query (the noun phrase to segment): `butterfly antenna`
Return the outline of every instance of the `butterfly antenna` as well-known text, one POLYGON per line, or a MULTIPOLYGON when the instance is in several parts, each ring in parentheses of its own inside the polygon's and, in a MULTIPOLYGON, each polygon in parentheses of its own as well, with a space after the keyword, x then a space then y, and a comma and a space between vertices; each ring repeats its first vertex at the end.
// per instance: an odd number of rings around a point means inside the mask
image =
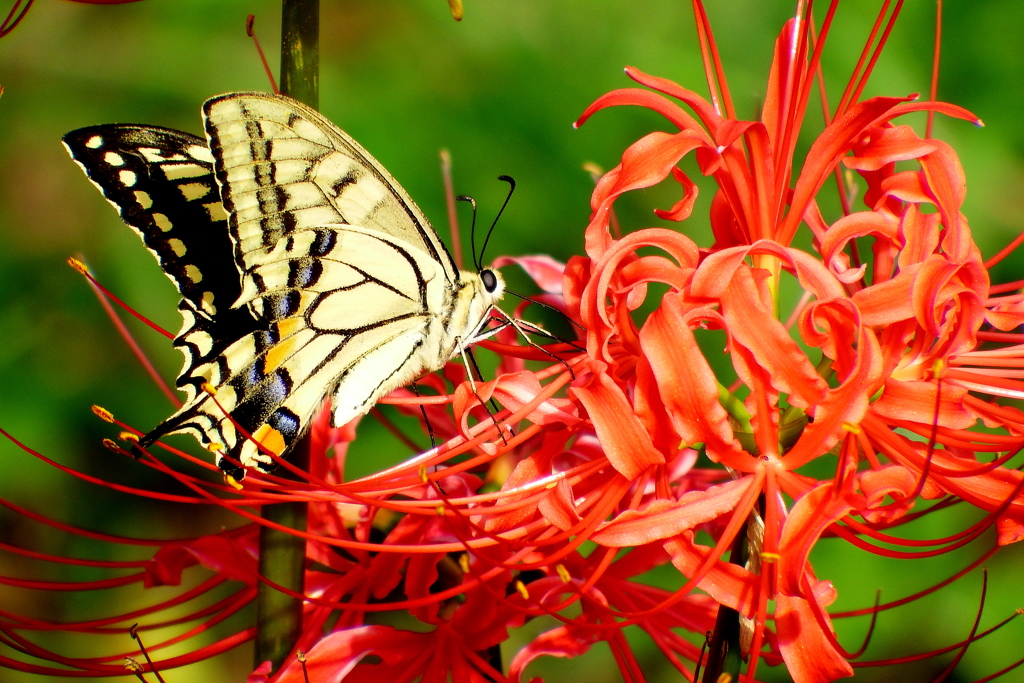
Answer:
POLYGON ((458 201, 463 201, 468 202, 473 206, 470 238, 471 240, 471 252, 473 256, 474 263, 474 267, 478 272, 481 268, 481 265, 477 257, 477 252, 475 248, 475 228, 477 212, 477 206, 476 202, 472 197, 465 195, 460 195, 455 198, 458 201))
POLYGON ((506 175, 502 175, 497 178, 508 183, 509 189, 506 197, 493 222, 488 231, 486 236, 478 258, 478 270, 480 270, 481 265, 484 261, 484 254, 491 235, 497 223, 508 204, 516 188, 516 181, 510 176, 506 175))

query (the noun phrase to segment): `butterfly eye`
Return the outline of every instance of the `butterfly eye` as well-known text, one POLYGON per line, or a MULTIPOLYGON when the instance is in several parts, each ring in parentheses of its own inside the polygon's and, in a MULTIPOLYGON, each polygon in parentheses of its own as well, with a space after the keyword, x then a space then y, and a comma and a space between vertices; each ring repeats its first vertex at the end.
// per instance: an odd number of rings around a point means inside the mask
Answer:
POLYGON ((481 271, 479 275, 486 291, 492 293, 497 289, 498 283, 497 278, 492 270, 486 269, 481 271))

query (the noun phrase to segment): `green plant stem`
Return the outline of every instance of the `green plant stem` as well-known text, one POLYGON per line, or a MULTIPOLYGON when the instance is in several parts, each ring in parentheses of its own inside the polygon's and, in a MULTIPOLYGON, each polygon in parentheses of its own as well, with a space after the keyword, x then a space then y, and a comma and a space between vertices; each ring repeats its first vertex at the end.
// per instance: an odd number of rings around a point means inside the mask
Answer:
POLYGON ((281 92, 314 108, 319 109, 319 0, 283 0, 282 25, 282 40, 280 84, 281 92))
MULTIPOLYGON (((282 10, 281 92, 317 109, 319 99, 319 0, 283 0, 282 10)), ((257 589, 257 630, 255 648, 255 666, 270 660, 274 672, 280 668, 297 643, 302 631, 302 601, 261 580, 257 589)), ((259 573, 268 581, 296 594, 303 595, 306 552, 306 540, 298 535, 263 525, 260 532, 259 573)), ((288 529, 305 532, 307 525, 307 504, 299 502, 264 505, 262 509, 262 519, 288 529)), ((308 471, 310 456, 310 439, 307 433, 294 448, 288 459, 300 469, 308 471)))

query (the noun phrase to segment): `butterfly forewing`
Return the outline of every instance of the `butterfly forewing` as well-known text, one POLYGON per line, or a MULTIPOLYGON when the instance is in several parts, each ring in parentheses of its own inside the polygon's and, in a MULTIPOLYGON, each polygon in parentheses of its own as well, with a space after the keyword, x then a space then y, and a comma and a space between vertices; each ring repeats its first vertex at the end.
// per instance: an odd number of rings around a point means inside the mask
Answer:
POLYGON ((204 105, 206 129, 216 161, 216 171, 225 205, 231 215, 231 229, 243 271, 260 264, 265 250, 280 242, 281 237, 297 231, 331 223, 347 223, 393 236, 422 251, 441 266, 445 278, 453 283, 459 275, 447 250, 423 214, 388 172, 365 150, 317 112, 295 101, 260 93, 237 93, 214 98, 204 105))
POLYGON ((230 307, 241 291, 238 269, 233 265, 231 242, 227 234, 227 215, 222 206, 213 172, 213 157, 204 139, 184 132, 152 126, 124 124, 107 124, 79 129, 66 134, 62 140, 72 157, 145 244, 181 294, 182 327, 174 343, 187 358, 177 384, 192 400, 203 381, 195 377, 195 370, 217 356, 225 345, 224 340, 233 340, 255 329, 255 319, 245 310, 232 311, 230 307))
POLYGON ((240 291, 237 270, 224 268, 231 246, 226 234, 227 216, 222 206, 213 173, 213 158, 205 140, 183 132, 162 128, 131 125, 102 125, 80 129, 67 134, 63 140, 71 155, 119 212, 125 223, 137 232, 181 293, 202 314, 211 316, 218 306, 228 307, 240 291))

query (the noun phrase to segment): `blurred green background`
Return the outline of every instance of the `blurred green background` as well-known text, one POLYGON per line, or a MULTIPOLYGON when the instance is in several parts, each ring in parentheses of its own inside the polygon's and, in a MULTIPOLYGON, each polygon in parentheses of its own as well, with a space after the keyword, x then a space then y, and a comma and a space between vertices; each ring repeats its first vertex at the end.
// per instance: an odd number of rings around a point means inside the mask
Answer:
MULTIPOLYGON (((120 6, 81 5, 61 0, 38 0, 22 26, 0 42, 0 290, 0 426, 47 456, 94 475, 156 489, 168 484, 100 447, 100 438, 117 436, 115 428, 94 418, 88 407, 97 402, 144 431, 161 421, 171 410, 116 334, 82 278, 63 263, 69 255, 81 254, 103 283, 129 304, 172 332, 179 327, 174 290, 141 245, 66 155, 58 141, 69 129, 109 122, 150 123, 200 133, 199 105, 212 94, 269 87, 255 50, 245 33, 246 14, 256 14, 256 30, 276 72, 280 6, 278 0, 151 0, 120 6)), ((628 143, 667 124, 647 111, 626 108, 603 112, 577 132, 569 125, 594 98, 611 89, 631 85, 620 70, 628 64, 706 93, 689 3, 678 0, 466 0, 466 19, 454 22, 444 0, 322 0, 322 110, 390 169, 447 238, 438 149, 452 150, 456 192, 477 197, 484 221, 499 207, 505 188, 496 175, 512 174, 520 186, 493 239, 488 255, 546 253, 562 259, 581 252, 592 181, 580 166, 589 160, 610 169, 628 143)), ((987 122, 984 128, 938 119, 936 132, 960 153, 970 188, 965 210, 984 255, 989 257, 1024 229, 1024 129, 1021 125, 1024 5, 1016 0, 962 1, 947 4, 940 98, 969 108, 987 122)), ((163 539, 211 532, 233 521, 214 513, 153 504, 80 483, 0 440, 0 496, 81 526, 163 539)), ((707 0, 738 112, 750 118, 762 102, 774 38, 794 3, 773 0, 707 0)), ((978 550, 918 563, 887 561, 826 542, 814 557, 819 578, 831 578, 840 589, 840 609, 869 606, 880 587, 883 601, 905 596, 952 573, 978 550)), ((966 637, 979 602, 980 578, 977 572, 920 605, 884 614, 867 657, 880 658, 941 647, 966 637)), ((934 3, 910 1, 866 93, 898 95, 929 90, 934 3)), ((823 66, 834 103, 880 3, 852 0, 842 5, 823 66)), ((33 596, 0 587, 0 610, 31 612, 57 621, 112 608, 105 597, 33 596)), ((1020 655, 1021 625, 1015 624, 970 649, 951 680, 971 680, 994 672, 1020 655)), ((1012 547, 995 560, 983 628, 1024 605, 1017 581, 1024 555, 1012 547)), ((50 534, 0 510, 0 541, 72 556, 113 552, 50 534)), ((550 680, 617 681, 608 649, 599 645, 581 661, 543 661, 529 670, 550 680)), ((675 201, 674 188, 655 188, 620 201, 619 215, 626 230, 660 223, 650 211, 675 201)), ((166 680, 243 680, 252 654, 241 648, 201 670, 168 672, 166 680)), ((180 358, 164 339, 129 320, 142 345, 168 381, 180 369, 180 358)), ((929 680, 941 667, 935 663, 884 671, 859 669, 857 680, 929 680)), ((679 680, 642 636, 633 640, 651 681, 679 680)), ((967 525, 962 510, 919 526, 910 533, 936 537, 967 525)), ((0 552, 0 574, 41 578, 47 571, 0 552)), ((842 643, 856 650, 868 624, 861 618, 838 624, 842 643)), ((686 230, 707 247, 706 194, 686 230)), ((994 269, 999 282, 1021 277, 1020 259, 994 269)), ((0 670, 0 682, 43 679, 0 670)), ((788 680, 782 671, 760 670, 767 679, 788 680)), ((1024 680, 1017 672, 1001 680, 1024 680)))

